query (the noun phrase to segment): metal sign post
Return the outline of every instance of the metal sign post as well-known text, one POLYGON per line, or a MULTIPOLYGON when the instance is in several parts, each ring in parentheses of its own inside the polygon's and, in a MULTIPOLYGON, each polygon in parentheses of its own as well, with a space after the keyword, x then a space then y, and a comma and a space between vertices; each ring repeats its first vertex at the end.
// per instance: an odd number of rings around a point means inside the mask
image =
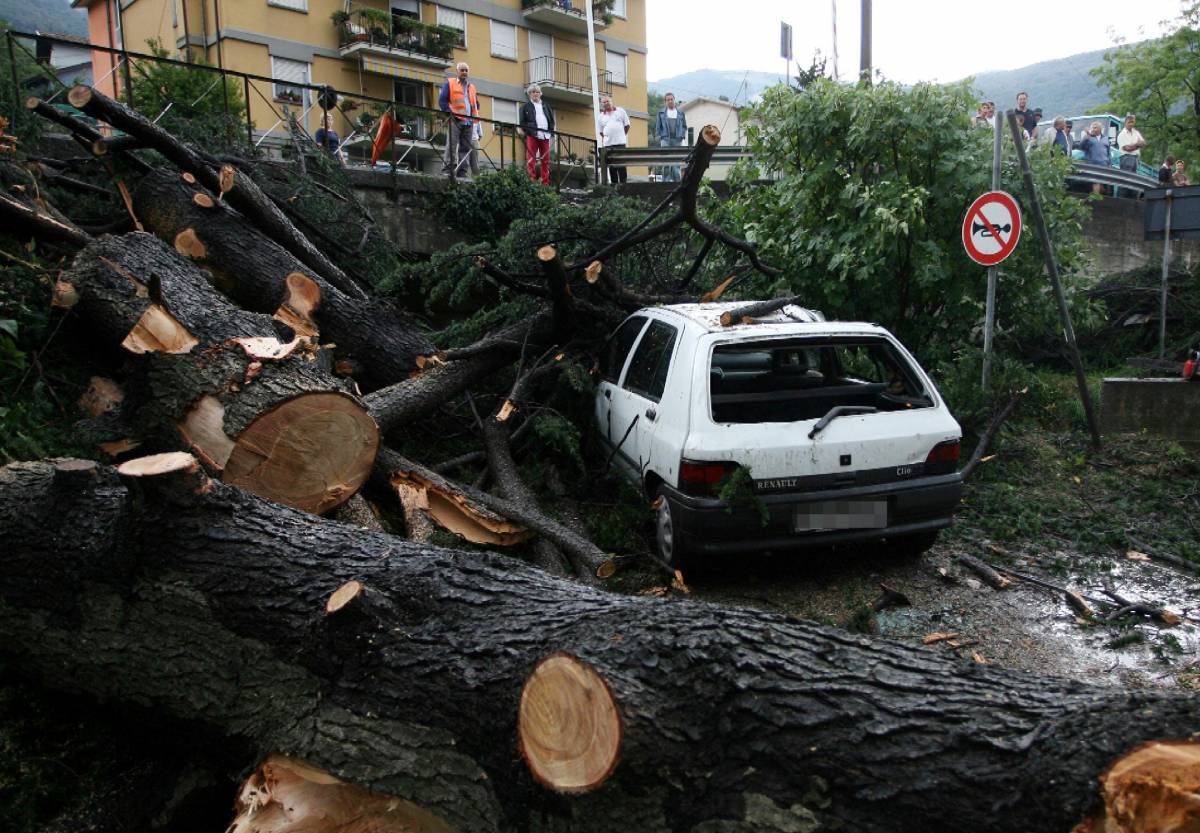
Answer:
MULTIPOLYGON (((996 297, 998 277, 998 266, 992 265, 987 268, 987 284, 982 377, 982 387, 985 392, 990 389, 996 297)), ((993 113, 994 136, 991 190, 1000 191, 1001 156, 1002 152, 1002 121, 998 113, 993 113)))
POLYGON ((587 26, 588 48, 595 134, 597 139, 596 154, 599 167, 597 181, 602 183, 606 181, 606 174, 602 156, 603 136, 600 126, 600 116, 598 75, 596 59, 595 34, 592 0, 585 0, 585 13, 587 26))
POLYGON ((1168 296, 1169 292, 1169 271, 1171 224, 1171 213, 1173 198, 1172 189, 1167 189, 1165 198, 1166 204, 1165 214, 1164 241, 1162 261, 1162 280, 1160 306, 1159 344, 1158 359, 1165 359, 1165 352, 1168 296))
POLYGON ((1026 155, 1016 112, 1010 109, 1006 115, 1016 148, 1018 159, 1022 170, 1025 189, 1031 211, 1040 239, 1050 280, 1054 291, 1068 348, 1068 356, 1073 366, 1087 421, 1096 447, 1101 447, 1101 439, 1081 358, 1077 345, 1068 306, 1060 280, 1052 244, 1041 210, 1030 166, 1026 155))
POLYGON ((781 57, 785 59, 785 81, 790 87, 790 64, 793 58, 793 30, 790 24, 781 21, 781 57))

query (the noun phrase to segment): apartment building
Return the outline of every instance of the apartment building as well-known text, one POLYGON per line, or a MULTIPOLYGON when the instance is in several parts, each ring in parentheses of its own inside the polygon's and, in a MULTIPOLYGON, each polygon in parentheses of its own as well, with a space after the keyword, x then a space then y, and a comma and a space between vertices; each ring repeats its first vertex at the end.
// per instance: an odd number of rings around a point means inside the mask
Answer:
MULTIPOLYGON (((309 94, 289 83, 327 84, 341 90, 419 107, 437 107, 438 90, 460 60, 470 64, 483 117, 514 124, 526 85, 536 82, 557 112, 559 132, 594 137, 584 0, 201 0, 74 0, 74 5, 88 8, 92 42, 144 53, 151 38, 180 54, 226 68, 276 79, 267 94, 256 88, 250 97, 250 115, 259 132, 276 123, 283 104, 306 115, 308 130, 315 130, 321 117, 309 94)), ((599 86, 631 115, 630 146, 647 144, 645 0, 596 0, 595 31, 599 86)), ((112 59, 94 52, 94 77, 109 76, 102 89, 112 91, 112 59)), ((424 139, 433 122, 413 119, 413 138, 424 139)), ((352 118, 337 126, 343 137, 357 125, 352 118)), ((523 144, 509 141, 523 159, 523 144)))

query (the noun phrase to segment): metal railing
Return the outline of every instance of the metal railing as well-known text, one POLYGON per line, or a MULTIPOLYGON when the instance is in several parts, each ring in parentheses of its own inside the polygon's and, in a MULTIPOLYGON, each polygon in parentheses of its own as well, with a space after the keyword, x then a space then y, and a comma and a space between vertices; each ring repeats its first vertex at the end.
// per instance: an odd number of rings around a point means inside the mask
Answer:
POLYGON ((448 27, 441 27, 391 15, 388 29, 382 28, 377 21, 371 19, 360 12, 356 19, 349 19, 339 25, 339 45, 342 50, 359 44, 416 54, 451 62, 455 41, 447 39, 448 27))
MULTIPOLYGON (((367 164, 382 113, 393 110, 400 125, 379 163, 389 170, 421 170, 431 161, 434 175, 442 168, 434 159, 445 160, 448 114, 431 107, 407 105, 388 99, 312 84, 292 82, 205 64, 91 44, 89 50, 119 57, 113 71, 121 81, 116 95, 133 108, 135 82, 150 83, 145 67, 152 64, 168 65, 210 75, 215 80, 198 100, 167 103, 160 113, 143 113, 156 122, 177 106, 186 111, 214 98, 221 102, 215 109, 225 113, 227 126, 236 124, 230 115, 243 108, 230 98, 239 81, 244 102, 244 143, 255 150, 266 144, 282 149, 318 151, 309 140, 328 116, 338 137, 337 155, 351 164, 367 164), (265 131, 253 122, 251 102, 274 121, 265 131), (323 108, 330 92, 337 95, 337 105, 331 111, 323 108), (293 124, 303 129, 303 141, 293 133, 293 124), (292 91, 300 91, 299 98, 290 97, 292 91)), ((571 179, 596 180, 596 138, 554 131, 551 149, 551 165, 556 189, 571 179)), ((476 117, 482 128, 478 144, 478 163, 481 171, 523 164, 524 141, 512 123, 476 117)), ((37 61, 22 41, 39 41, 78 47, 76 42, 45 35, 10 30, 6 33, 8 52, 15 68, 15 51, 19 49, 37 61)), ((66 87, 47 66, 40 63, 49 82, 61 88, 50 99, 62 97, 66 87)), ((34 118, 18 107, 13 118, 34 118)), ((22 98, 21 89, 14 89, 18 101, 22 98)), ((241 139, 232 135, 225 137, 239 143, 241 139)), ((14 85, 20 83, 14 71, 14 85)))
POLYGON ((1067 179, 1076 183, 1105 185, 1130 191, 1140 198, 1146 190, 1160 187, 1157 178, 1112 167, 1075 161, 1072 165, 1072 170, 1067 179))
MULTIPOLYGON (((526 84, 535 84, 564 88, 590 95, 592 87, 589 65, 569 61, 551 56, 544 56, 526 60, 525 65, 526 84)), ((611 72, 606 70, 597 74, 600 93, 606 95, 611 94, 613 81, 611 72)))
MULTIPOLYGON (((632 148, 627 145, 601 149, 602 157, 606 165, 623 166, 654 166, 661 165, 676 166, 684 164, 691 155, 693 148, 689 146, 632 148)), ((739 146, 717 146, 713 154, 711 165, 731 165, 743 158, 749 158, 751 154, 748 148, 739 146)))

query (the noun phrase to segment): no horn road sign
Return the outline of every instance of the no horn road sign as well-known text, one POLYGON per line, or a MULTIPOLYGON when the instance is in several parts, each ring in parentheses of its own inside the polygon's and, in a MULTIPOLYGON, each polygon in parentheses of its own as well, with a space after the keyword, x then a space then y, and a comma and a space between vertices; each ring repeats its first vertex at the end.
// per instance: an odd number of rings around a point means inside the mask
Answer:
POLYGON ((965 216, 962 229, 962 240, 966 252, 971 259, 984 266, 996 265, 1008 257, 1014 250, 1019 240, 1022 226, 1020 211, 1014 198, 1004 191, 992 191, 982 195, 972 203, 965 216))

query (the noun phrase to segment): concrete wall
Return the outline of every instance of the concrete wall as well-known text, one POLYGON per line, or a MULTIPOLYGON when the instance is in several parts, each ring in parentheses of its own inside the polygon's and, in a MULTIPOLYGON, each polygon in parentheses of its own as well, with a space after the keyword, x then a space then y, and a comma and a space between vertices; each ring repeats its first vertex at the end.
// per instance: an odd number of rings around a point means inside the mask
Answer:
POLYGON ((1191 445, 1200 444, 1200 382, 1177 379, 1144 379, 1110 378, 1104 380, 1101 395, 1101 432, 1106 433, 1138 433, 1143 431, 1191 445))
MULTIPOLYGON (((1097 276, 1110 275, 1161 263, 1163 243, 1143 240, 1143 226, 1144 202, 1139 200, 1107 197, 1101 200, 1087 203, 1091 208, 1091 217, 1083 224, 1083 234, 1096 259, 1098 268, 1097 276)), ((1177 267, 1191 269, 1200 258, 1200 240, 1172 241, 1172 257, 1177 267)), ((1034 231, 1027 227, 1024 234, 1034 231)))

